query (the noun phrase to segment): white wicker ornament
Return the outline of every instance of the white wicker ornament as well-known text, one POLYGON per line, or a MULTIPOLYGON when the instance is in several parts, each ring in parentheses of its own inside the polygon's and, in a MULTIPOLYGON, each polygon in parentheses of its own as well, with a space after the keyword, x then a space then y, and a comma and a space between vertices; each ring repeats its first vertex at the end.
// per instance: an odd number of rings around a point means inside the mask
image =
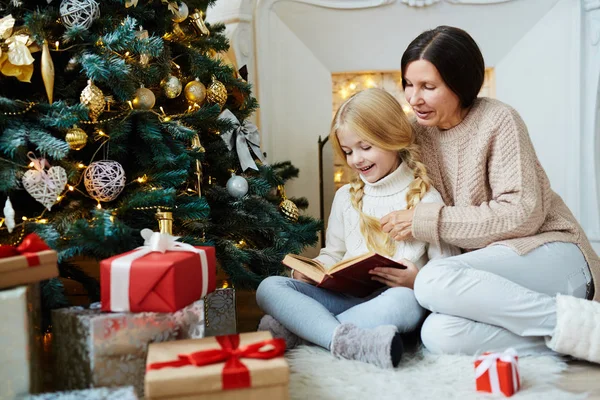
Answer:
POLYGON ((53 206, 56 202, 58 197, 63 191, 68 181, 66 171, 61 166, 54 166, 44 170, 45 166, 50 165, 39 166, 44 163, 36 164, 35 169, 31 169, 26 172, 22 178, 22 182, 25 189, 34 199, 46 207, 49 212, 53 206))
POLYGON ((59 8, 62 23, 68 28, 75 27, 80 27, 84 29, 88 29, 96 19, 100 17, 100 13, 99 4, 94 0, 63 0, 60 5, 60 10, 59 8))
POLYGON ((125 172, 122 166, 117 161, 97 161, 90 164, 87 168, 84 175, 84 185, 89 195, 97 201, 106 202, 116 199, 123 189, 126 181, 125 172))

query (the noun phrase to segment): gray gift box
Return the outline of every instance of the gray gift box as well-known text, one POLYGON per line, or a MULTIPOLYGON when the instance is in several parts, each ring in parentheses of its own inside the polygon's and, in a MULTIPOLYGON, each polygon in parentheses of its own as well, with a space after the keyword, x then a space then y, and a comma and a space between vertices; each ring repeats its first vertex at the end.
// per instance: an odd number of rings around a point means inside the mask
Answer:
POLYGON ((138 395, 143 396, 145 368, 147 351, 149 343, 185 339, 204 338, 204 301, 200 300, 174 313, 156 313, 152 312, 132 313, 109 313, 101 312, 97 303, 88 309, 80 307, 70 307, 52 311, 53 349, 55 362, 54 381, 56 390, 70 390, 100 387, 113 387, 133 385, 138 395))
POLYGON ((139 400, 132 386, 127 387, 113 388, 106 388, 106 387, 73 391, 45 393, 43 394, 26 396, 19 399, 20 400, 139 400))
POLYGON ((213 336, 233 334, 237 333, 236 302, 235 293, 235 289, 231 288, 220 288, 207 295, 205 303, 205 336, 213 336))

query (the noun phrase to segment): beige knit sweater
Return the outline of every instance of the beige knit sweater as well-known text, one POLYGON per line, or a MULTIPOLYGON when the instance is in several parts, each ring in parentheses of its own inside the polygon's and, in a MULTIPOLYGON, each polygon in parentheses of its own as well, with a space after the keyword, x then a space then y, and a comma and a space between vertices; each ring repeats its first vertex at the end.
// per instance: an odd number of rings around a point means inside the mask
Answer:
POLYGON ((563 201, 551 188, 548 178, 537 157, 524 122, 515 110, 499 101, 486 98, 478 98, 465 118, 459 125, 444 131, 431 127, 424 127, 414 123, 417 141, 422 147, 422 157, 435 187, 440 192, 446 206, 434 203, 422 203, 416 206, 412 228, 415 239, 437 244, 441 241, 466 249, 478 249, 493 244, 507 245, 520 254, 524 254, 546 243, 556 241, 576 243, 582 251, 590 267, 595 289, 594 300, 600 300, 600 260, 592 248, 581 227, 563 201))

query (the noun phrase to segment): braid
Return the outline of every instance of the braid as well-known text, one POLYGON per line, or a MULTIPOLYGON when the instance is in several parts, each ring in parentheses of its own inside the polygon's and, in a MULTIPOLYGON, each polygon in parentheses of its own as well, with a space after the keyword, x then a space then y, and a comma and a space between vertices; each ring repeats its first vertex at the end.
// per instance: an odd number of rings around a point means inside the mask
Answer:
POLYGON ((418 204, 428 191, 431 186, 431 181, 427 173, 426 167, 421 161, 421 156, 419 147, 414 143, 404 149, 401 154, 403 161, 407 163, 408 167, 413 171, 415 179, 410 184, 406 197, 407 205, 407 209, 412 209, 418 204))
POLYGON ((362 212, 362 200, 364 193, 364 183, 360 178, 356 178, 351 182, 350 193, 351 201, 352 205, 359 214, 359 222, 361 234, 366 241, 367 247, 370 251, 376 252, 388 256, 393 256, 396 250, 396 242, 382 231, 380 221, 362 212))

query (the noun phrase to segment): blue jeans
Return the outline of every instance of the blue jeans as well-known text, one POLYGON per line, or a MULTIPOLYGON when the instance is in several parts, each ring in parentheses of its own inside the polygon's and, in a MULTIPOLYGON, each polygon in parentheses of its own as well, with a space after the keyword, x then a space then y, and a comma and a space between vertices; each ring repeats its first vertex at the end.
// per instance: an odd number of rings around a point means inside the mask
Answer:
POLYGON ((383 325, 394 325, 402 332, 408 332, 416 329, 424 318, 426 311, 417 303, 413 290, 404 287, 384 288, 365 298, 358 298, 316 287, 307 283, 281 276, 271 276, 262 281, 258 288, 256 295, 257 303, 262 310, 276 319, 289 330, 303 339, 329 350, 334 331, 342 323, 351 323, 362 328, 372 328, 383 325))
POLYGON ((554 242, 545 244, 522 256, 505 245, 495 245, 453 257, 432 261, 420 270, 414 285, 415 295, 421 305, 433 312, 424 322, 421 332, 422 343, 433 353, 459 353, 472 355, 487 351, 502 351, 509 347, 515 348, 521 355, 551 353, 550 349, 545 345, 545 337, 553 335, 556 324, 556 293, 570 295, 579 298, 589 298, 592 281, 590 271, 581 251, 574 243, 554 242))

